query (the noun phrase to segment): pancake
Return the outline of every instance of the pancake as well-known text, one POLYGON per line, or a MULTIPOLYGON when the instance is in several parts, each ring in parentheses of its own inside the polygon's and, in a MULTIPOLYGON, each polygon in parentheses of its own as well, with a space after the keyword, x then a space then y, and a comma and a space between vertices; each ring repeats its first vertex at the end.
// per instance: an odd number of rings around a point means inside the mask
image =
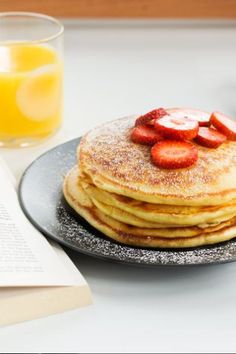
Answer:
POLYGON ((150 147, 131 142, 129 137, 131 128, 134 126, 136 116, 132 116, 104 124, 94 129, 85 135, 82 139, 77 152, 80 171, 89 176, 95 186, 110 193, 114 193, 149 203, 188 206, 205 206, 224 205, 236 198, 236 142, 227 141, 216 149, 210 149, 198 146, 199 156, 197 163, 189 168, 174 170, 164 170, 152 164, 150 157, 150 147))
POLYGON ((188 168, 173 170, 160 169, 151 162, 149 146, 142 145, 133 143, 130 139, 130 132, 134 124, 136 116, 132 116, 104 124, 92 130, 83 137, 77 150, 78 165, 69 172, 65 179, 63 187, 64 196, 71 207, 89 223, 105 235, 121 243, 140 247, 181 248, 208 245, 229 240, 236 237, 236 142, 227 141, 215 150, 198 146, 199 158, 195 165, 188 168))
POLYGON ((228 219, 222 219, 213 224, 203 224, 199 226, 190 226, 184 225, 180 227, 177 225, 165 225, 156 223, 149 223, 139 218, 136 218, 135 216, 120 209, 112 207, 103 203, 99 202, 94 199, 92 199, 93 204, 104 214, 111 217, 116 220, 129 225, 135 226, 139 228, 139 232, 145 234, 145 231, 143 229, 147 228, 150 229, 165 229, 161 230, 155 231, 155 234, 160 235, 167 237, 172 237, 178 235, 186 237, 195 235, 199 234, 203 232, 209 232, 220 229, 231 224, 233 220, 236 220, 236 215, 231 215, 226 218, 228 219))
MULTIPOLYGON (((171 237, 165 237, 165 231, 169 229, 144 229, 128 225, 120 222, 106 215, 99 210, 77 182, 78 182, 76 170, 74 169, 69 172, 64 181, 63 189, 64 195, 68 203, 75 211, 89 222, 93 226, 107 236, 121 243, 143 247, 178 248, 193 247, 212 244, 232 239, 236 234, 235 217, 223 224, 221 229, 214 229, 214 227, 206 232, 203 228, 198 235, 191 237, 187 237, 184 231, 184 228, 171 229, 171 237), (182 236, 178 236, 179 230, 183 231, 182 236), (159 235, 161 231, 162 235, 159 235)), ((192 228, 186 228, 187 230, 192 228)))
MULTIPOLYGON (((170 227, 168 228, 173 228, 179 226, 177 225, 168 225, 168 226, 164 224, 156 223, 150 221, 146 221, 126 211, 107 204, 101 202, 93 198, 91 198, 92 201, 95 206, 102 212, 106 215, 110 216, 115 219, 115 220, 120 221, 129 225, 136 226, 142 228, 154 228, 156 229, 170 227)), ((86 192, 84 189, 83 190, 86 192)))
POLYGON ((95 201, 103 203, 112 207, 114 207, 140 218, 146 221, 170 225, 170 224, 182 226, 192 225, 207 224, 219 222, 227 220, 236 214, 236 202, 235 200, 228 204, 221 206, 197 207, 165 205, 147 203, 139 201, 113 193, 109 193, 87 182, 89 180, 81 177, 78 183, 80 183, 88 195, 95 201))
POLYGON ((110 217, 113 223, 116 221, 120 221, 119 228, 123 231, 128 233, 131 229, 133 234, 138 235, 159 236, 168 237, 173 237, 177 236, 186 237, 194 236, 199 234, 204 233, 215 231, 230 225, 235 222, 235 218, 233 216, 226 222, 221 222, 218 220, 217 224, 209 225, 205 224, 205 227, 185 227, 187 226, 181 228, 176 225, 163 225, 156 223, 150 223, 143 226, 144 220, 135 217, 135 216, 120 209, 113 207, 102 202, 99 202, 91 196, 87 194, 81 183, 81 178, 78 177, 78 169, 76 165, 70 172, 68 178, 68 190, 70 195, 74 198, 75 202, 88 207, 92 207, 95 206, 100 212, 101 210, 100 219, 102 214, 110 217), (128 228, 131 224, 132 228, 128 228))

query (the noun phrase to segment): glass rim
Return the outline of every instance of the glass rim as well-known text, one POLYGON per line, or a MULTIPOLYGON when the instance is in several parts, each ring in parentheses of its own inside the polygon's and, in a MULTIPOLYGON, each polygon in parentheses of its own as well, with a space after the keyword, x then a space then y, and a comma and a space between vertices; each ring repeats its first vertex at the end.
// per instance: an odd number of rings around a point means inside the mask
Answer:
POLYGON ((32 40, 15 40, 17 41, 11 40, 10 42, 6 41, 0 41, 0 44, 12 43, 17 44, 27 43, 31 44, 35 44, 48 42, 57 38, 61 36, 64 32, 64 27, 62 23, 57 19, 54 17, 40 13, 34 12, 14 11, 10 11, 8 12, 0 12, 0 20, 3 18, 11 17, 15 16, 16 17, 24 17, 41 19, 52 23, 53 24, 57 25, 58 29, 56 33, 44 38, 32 40))

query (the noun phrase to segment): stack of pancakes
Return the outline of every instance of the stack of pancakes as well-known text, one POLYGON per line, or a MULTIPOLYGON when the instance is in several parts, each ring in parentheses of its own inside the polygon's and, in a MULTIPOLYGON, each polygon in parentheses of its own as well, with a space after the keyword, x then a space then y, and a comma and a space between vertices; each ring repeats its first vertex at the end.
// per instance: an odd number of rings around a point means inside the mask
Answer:
POLYGON ((107 236, 117 241, 125 244, 143 247, 177 248, 207 245, 229 240, 236 237, 236 142, 228 141, 215 150, 198 146, 199 156, 197 163, 192 167, 175 170, 167 170, 159 168, 151 162, 150 153, 150 147, 131 142, 130 133, 136 117, 132 116, 105 124, 92 130, 83 137, 77 150, 78 164, 68 174, 65 179, 63 188, 65 197, 70 206, 93 226, 107 236))

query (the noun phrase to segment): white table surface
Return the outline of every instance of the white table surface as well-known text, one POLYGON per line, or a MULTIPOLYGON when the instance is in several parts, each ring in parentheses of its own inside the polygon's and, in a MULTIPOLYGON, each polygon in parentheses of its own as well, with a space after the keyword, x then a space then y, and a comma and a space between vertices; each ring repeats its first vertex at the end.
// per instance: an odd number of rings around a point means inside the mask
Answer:
MULTIPOLYGON (((63 130, 48 142, 33 148, 14 150, 1 149, 0 152, 18 178, 29 163, 44 151, 61 142, 80 135, 97 124, 125 115, 145 112, 157 106, 192 106, 210 110, 221 110, 232 115, 236 114, 236 25, 231 23, 226 26, 204 25, 172 25, 168 22, 131 23, 126 21, 121 24, 66 21, 65 48, 65 120, 63 130)), ((90 285, 94 300, 93 306, 53 316, 0 329, 0 353, 41 352, 102 352, 236 352, 236 263, 222 265, 193 267, 159 268, 153 269, 127 266, 100 261, 74 252, 69 252, 90 285)))

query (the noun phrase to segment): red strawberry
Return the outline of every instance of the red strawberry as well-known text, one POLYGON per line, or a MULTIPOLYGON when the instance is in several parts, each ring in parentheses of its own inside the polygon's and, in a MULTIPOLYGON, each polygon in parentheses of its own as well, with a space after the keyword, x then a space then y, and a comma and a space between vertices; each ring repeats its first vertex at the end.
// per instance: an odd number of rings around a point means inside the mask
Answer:
POLYGON ((165 115, 167 115, 167 112, 162 108, 157 108, 159 109, 155 109, 149 112, 144 115, 143 115, 136 119, 135 124, 135 126, 143 125, 147 124, 152 121, 160 118, 165 115))
POLYGON ((198 157, 198 152, 197 148, 193 144, 189 142, 183 141, 164 140, 155 144, 151 149, 151 154, 152 160, 154 164, 161 168, 168 169, 173 169, 184 168, 188 167, 192 165, 197 161, 198 157))
POLYGON ((152 145, 156 143, 158 141, 162 139, 162 137, 156 131, 153 127, 151 127, 143 125, 140 125, 132 129, 130 137, 133 142, 136 143, 148 145, 152 145))
POLYGON ((216 130, 211 128, 204 127, 200 127, 199 130, 197 137, 195 139, 198 144, 209 148, 216 148, 220 146, 221 144, 227 140, 226 136, 222 134, 216 130))
POLYGON ((198 132, 199 126, 197 121, 190 120, 186 118, 178 118, 168 115, 170 116, 165 116, 155 121, 154 126, 158 133, 162 135, 166 138, 176 140, 190 140, 196 137, 198 132))
POLYGON ((208 113, 208 112, 195 109, 185 108, 173 108, 171 109, 166 109, 167 113, 178 118, 186 118, 197 121, 199 124, 199 126, 209 126, 210 122, 210 113, 208 113))
POLYGON ((222 133, 230 140, 232 140, 236 141, 236 121, 231 120, 229 117, 219 112, 213 112, 210 119, 211 124, 218 130, 222 133))

